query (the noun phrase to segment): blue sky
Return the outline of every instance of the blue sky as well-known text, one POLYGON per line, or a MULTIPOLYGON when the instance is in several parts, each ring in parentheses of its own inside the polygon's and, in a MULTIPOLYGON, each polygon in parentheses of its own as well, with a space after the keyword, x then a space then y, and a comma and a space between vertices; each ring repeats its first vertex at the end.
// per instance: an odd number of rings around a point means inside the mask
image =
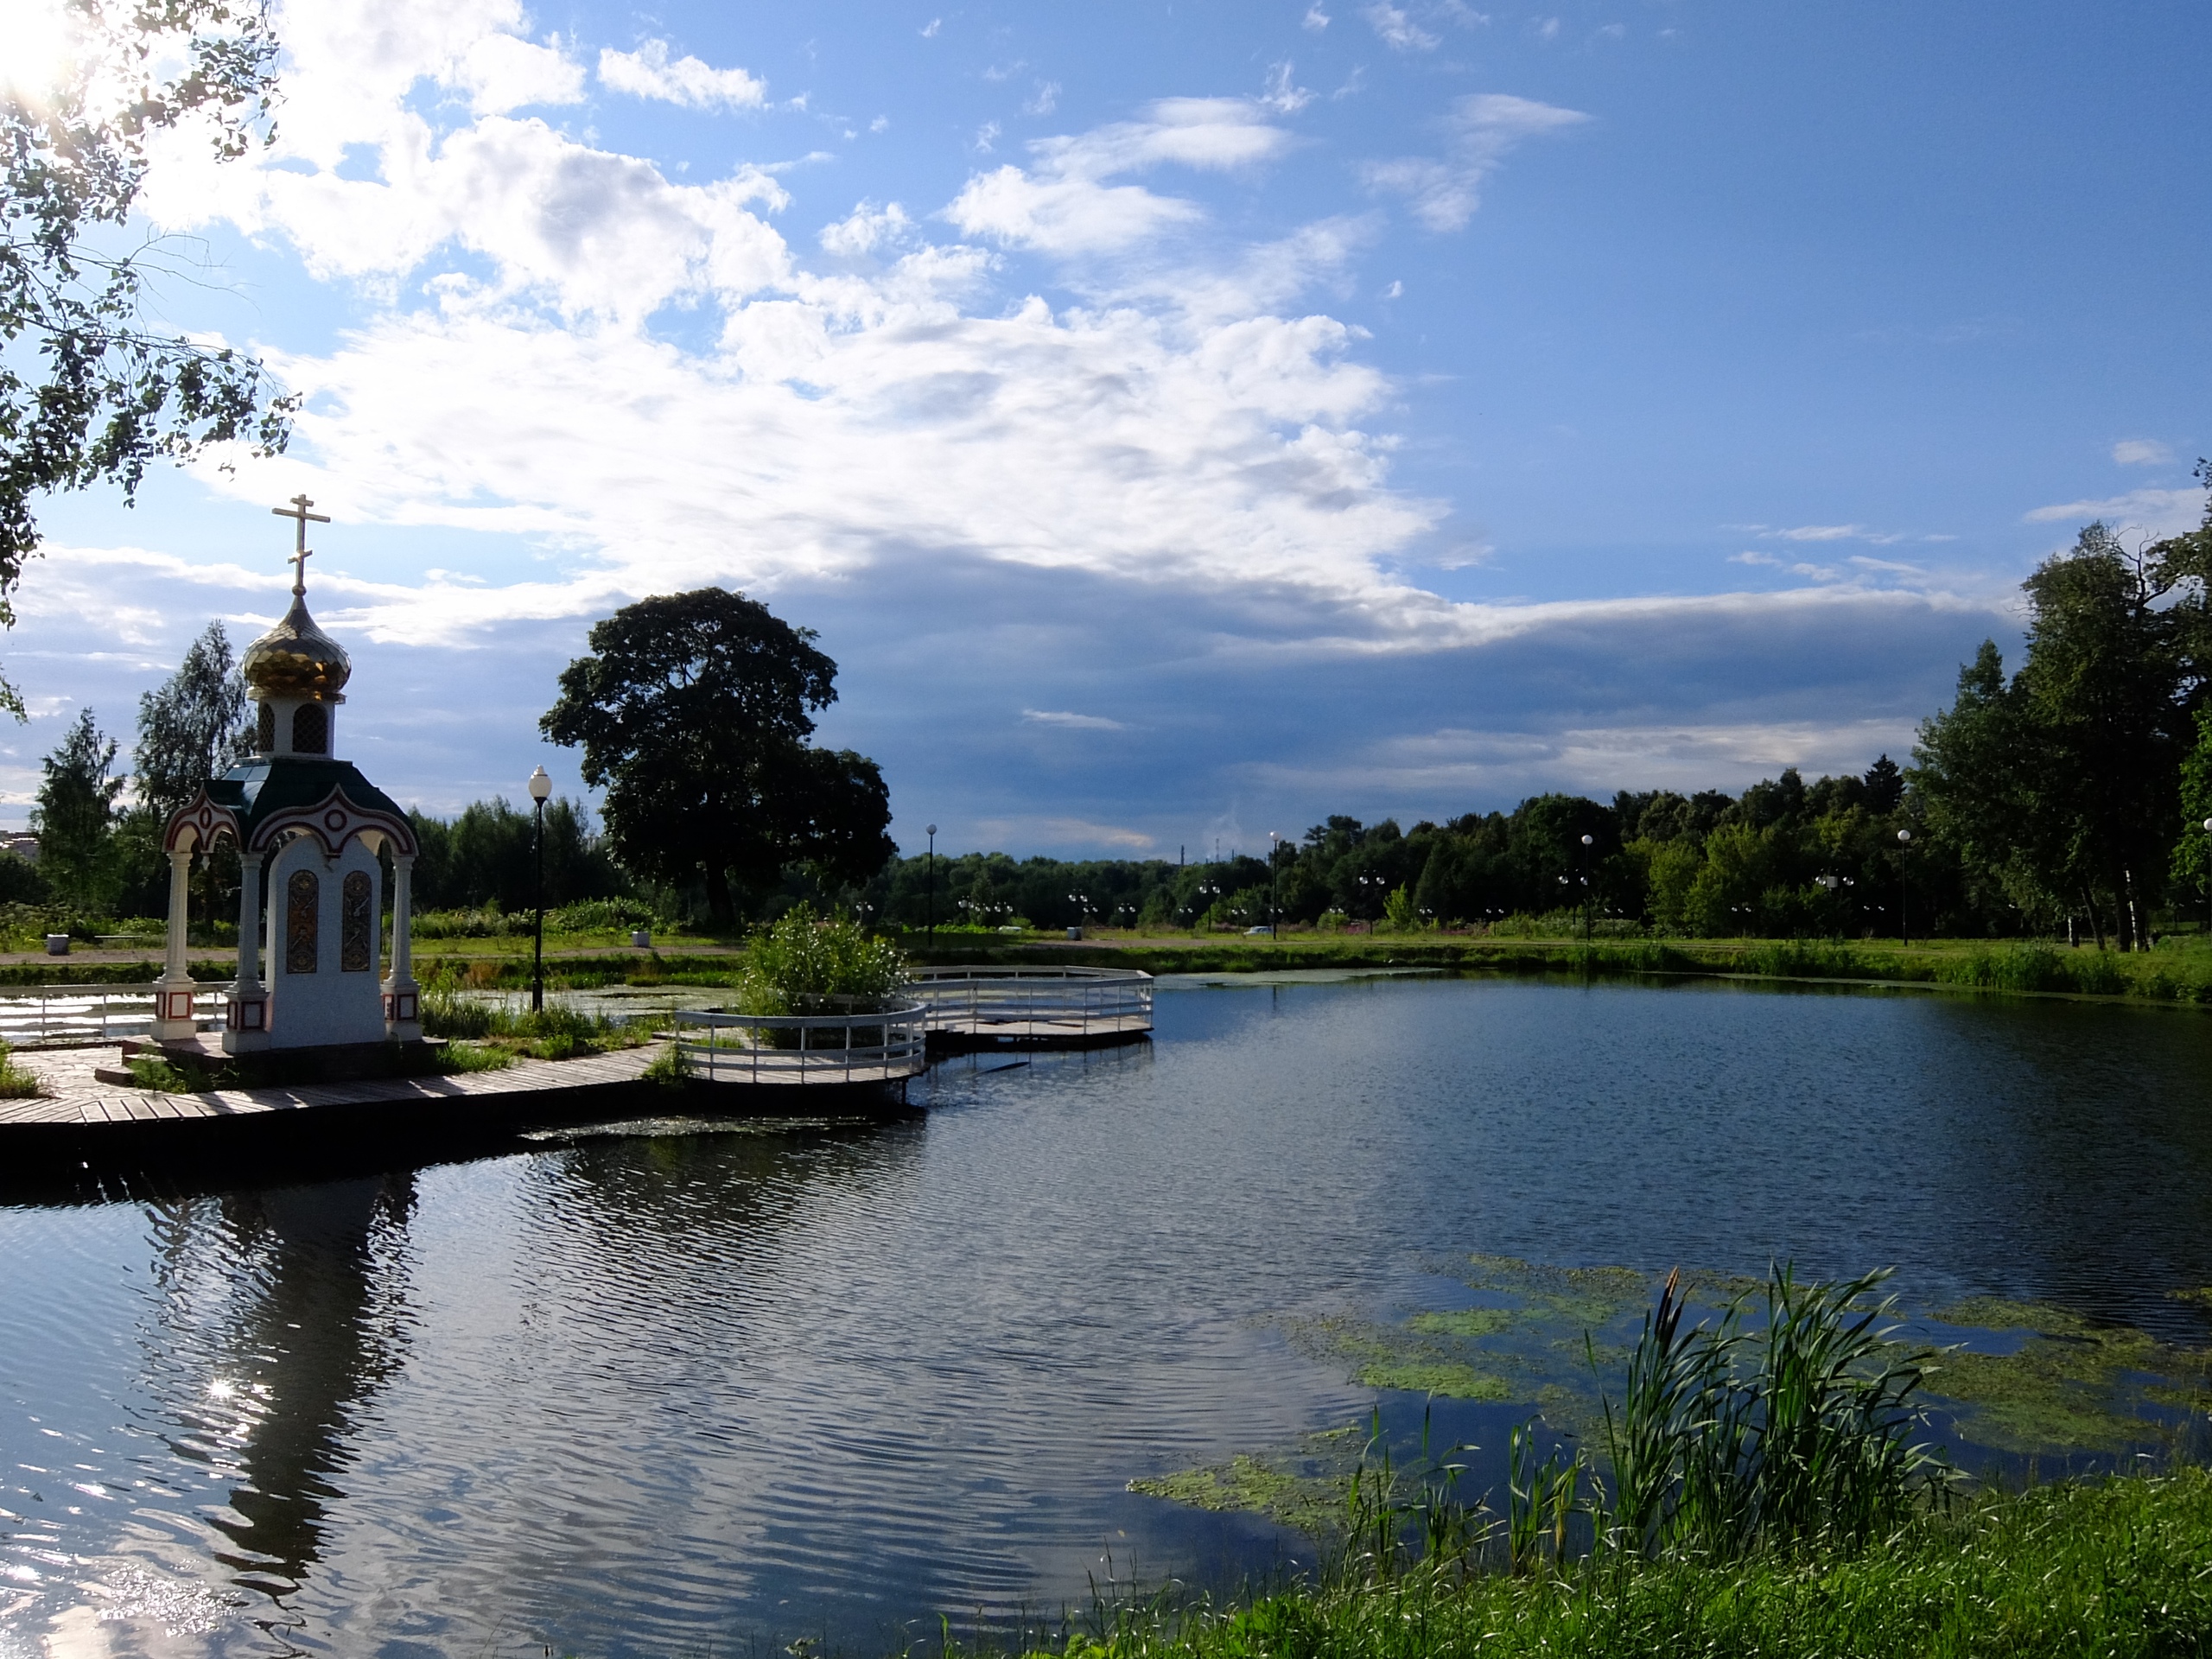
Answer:
POLYGON ((128 741, 132 711, 211 616, 243 641, 282 611, 288 537, 267 508, 303 488, 338 520, 317 534, 312 601, 358 662, 340 747, 401 799, 446 811, 547 768, 575 788, 574 757, 540 745, 534 723, 593 620, 641 594, 723 582, 816 630, 843 671, 823 735, 883 763, 900 842, 1067 855, 1250 849, 1333 812, 1441 817, 1550 788, 1738 786, 1784 766, 1853 771, 1909 742, 1982 637, 2016 645, 2018 579, 2092 516, 2150 535, 2194 525, 2207 423, 2211 12, 2189 5, 1362 4, 662 7, 323 0, 280 11, 288 98, 269 154, 219 169, 181 143, 149 181, 145 227, 174 238, 166 320, 255 348, 308 401, 289 456, 154 478, 133 512, 99 495, 52 501, 4 660, 35 717, 0 739, 0 788, 20 818, 42 754, 83 704, 128 741))

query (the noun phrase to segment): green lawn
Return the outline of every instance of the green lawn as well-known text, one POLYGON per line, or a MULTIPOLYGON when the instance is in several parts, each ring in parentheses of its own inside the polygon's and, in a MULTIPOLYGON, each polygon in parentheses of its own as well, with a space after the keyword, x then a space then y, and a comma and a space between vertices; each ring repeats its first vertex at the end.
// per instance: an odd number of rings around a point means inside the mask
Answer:
POLYGON ((1757 1559, 1745 1563, 1570 1566, 1564 1576, 1409 1572, 1392 1580, 1292 1590, 1239 1606, 1173 1610, 1154 1604, 1101 1610, 1089 1628, 1024 1643, 1033 1652, 1114 1659, 1866 1659, 2173 1656, 2212 1653, 2212 1477, 2191 1469, 2170 1475, 2058 1485, 1967 1503, 1955 1515, 1929 1515, 1865 1553, 1757 1559))

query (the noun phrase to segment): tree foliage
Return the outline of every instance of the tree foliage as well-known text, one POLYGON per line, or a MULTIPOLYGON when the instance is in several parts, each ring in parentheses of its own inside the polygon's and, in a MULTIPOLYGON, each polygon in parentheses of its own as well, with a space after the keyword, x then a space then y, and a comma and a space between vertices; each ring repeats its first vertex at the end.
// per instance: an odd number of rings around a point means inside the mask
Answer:
POLYGON ((633 603, 592 629, 591 655, 572 662, 560 677, 560 697, 540 727, 551 741, 582 748, 585 780, 606 790, 605 822, 616 856, 640 878, 675 885, 702 880, 715 925, 734 925, 739 893, 753 900, 779 882, 787 865, 806 863, 831 882, 863 883, 892 855, 887 793, 875 763, 851 752, 812 747, 813 715, 834 701, 836 664, 813 645, 813 631, 792 627, 742 594, 712 588, 633 603))
POLYGON ((238 672, 227 634, 219 622, 212 622, 188 650, 178 671, 159 689, 141 695, 136 754, 136 791, 141 803, 164 818, 188 801, 200 788, 252 753, 254 738, 245 717, 248 702, 245 683, 238 672))
POLYGON ((99 732, 92 709, 86 709, 42 764, 42 779, 31 819, 32 830, 39 837, 41 869, 56 898, 88 910, 102 909, 110 874, 109 842, 118 797, 127 779, 111 773, 119 745, 99 732))
MULTIPOLYGON (((411 877, 411 897, 417 910, 495 908, 503 912, 518 913, 531 906, 537 880, 535 814, 498 798, 473 803, 451 822, 413 811, 409 814, 420 849, 411 877)), ((550 911, 575 901, 622 895, 629 885, 582 805, 563 797, 548 802, 544 812, 543 901, 550 911)))
MULTIPOLYGON (((0 77, 0 213, 6 223, 0 241, 0 627, 13 625, 10 597, 40 538, 31 504, 40 494, 112 482, 131 499, 150 460, 186 461, 210 445, 246 442, 262 454, 283 448, 295 400, 276 395, 260 364, 229 347, 204 344, 150 325, 143 310, 155 249, 130 246, 130 219, 148 166, 147 140, 157 131, 194 124, 204 128, 219 156, 235 159, 269 128, 277 48, 263 5, 238 0, 65 0, 72 56, 54 85, 39 87, 0 77)), ((0 703, 22 716, 19 697, 0 683, 0 703)))
POLYGON ((1911 779, 1932 827, 1974 874, 2000 887, 2024 912, 2044 918, 2084 914, 2101 942, 2109 931, 2124 947, 2148 947, 2150 912, 2171 870, 2188 874, 2186 760, 2199 738, 2197 716, 2212 686, 2212 613, 2205 579, 2212 571, 2212 509, 2204 529, 2132 550, 2101 522, 2086 526, 2073 548, 2046 559, 2023 585, 2031 616, 2024 660, 2009 682, 1993 640, 1961 671, 1955 704, 1923 723, 1911 779))

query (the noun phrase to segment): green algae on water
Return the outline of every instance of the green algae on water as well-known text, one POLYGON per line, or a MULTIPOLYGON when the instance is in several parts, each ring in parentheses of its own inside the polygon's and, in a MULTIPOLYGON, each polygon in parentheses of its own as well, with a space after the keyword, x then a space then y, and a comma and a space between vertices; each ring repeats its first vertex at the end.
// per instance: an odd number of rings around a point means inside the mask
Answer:
POLYGON ((1210 1511, 1257 1513, 1311 1536, 1327 1536, 1339 1527, 1351 1486, 1366 1439, 1362 1425, 1304 1435, 1294 1446, 1267 1453, 1238 1453, 1226 1462, 1131 1481, 1128 1490, 1210 1511))
POLYGON ((1938 1310, 1933 1319, 1960 1329, 2029 1333, 2015 1351, 1998 1354, 1952 1347, 1931 1367, 1925 1388, 1931 1395, 1967 1407, 1960 1428, 1966 1438, 1996 1450, 2024 1453, 2050 1451, 2114 1452, 2174 1440, 2177 1415, 2202 1412, 2212 1395, 2212 1351, 2166 1344, 2133 1326, 2100 1325, 2054 1305, 1984 1297, 1938 1310))

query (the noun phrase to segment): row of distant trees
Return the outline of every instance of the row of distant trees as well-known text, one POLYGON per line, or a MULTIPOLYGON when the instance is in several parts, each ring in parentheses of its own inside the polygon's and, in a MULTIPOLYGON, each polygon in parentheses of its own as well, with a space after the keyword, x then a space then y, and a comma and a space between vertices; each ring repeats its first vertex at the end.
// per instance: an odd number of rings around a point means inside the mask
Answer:
POLYGON ((2029 626, 2020 668, 2009 677, 1993 640, 1961 671, 1955 702, 1924 722, 1908 767, 1881 755, 1864 774, 1805 780, 1793 769, 1741 793, 1620 792, 1610 803, 1549 793, 1504 811, 1401 826, 1335 816, 1269 855, 1186 867, 1160 861, 1075 862, 988 855, 901 860, 870 884, 863 902, 900 924, 990 924, 1016 916, 1051 927, 1083 921, 1146 926, 1376 922, 1403 926, 1493 924, 1541 916, 1689 935, 1840 936, 1922 931, 1961 936, 2065 935, 2146 949, 2158 930, 2212 904, 2212 502, 2198 531, 2132 546, 2100 522, 2023 583, 2029 626))
MULTIPOLYGON (((1794 769, 1743 791, 1533 796, 1513 809, 1412 825, 1335 816, 1269 854, 1208 862, 894 856, 880 773, 862 756, 811 747, 812 714, 834 698, 835 666, 800 630, 718 588, 641 601, 596 626, 543 723, 548 736, 583 747, 586 778, 607 791, 607 831, 567 799, 546 811, 547 903, 626 896, 724 928, 804 900, 895 925, 1185 927, 1290 925, 1495 925, 1519 917, 1690 935, 1839 936, 1918 932, 1985 936, 2066 931, 2143 948, 2165 919, 2212 896, 2212 508, 2198 531, 2133 548, 2096 524, 2023 584, 2030 624, 2022 665, 2009 678, 1993 641, 1961 671, 1956 701, 1925 722, 1908 767, 1880 755, 1863 774, 1805 779, 1794 769)), ((46 763, 35 824, 42 843, 37 871, 0 859, 0 899, 41 894, 101 913, 156 914, 165 898, 159 827, 172 809, 247 750, 244 695, 224 631, 211 625, 168 684, 141 699, 133 790, 116 771, 118 747, 86 710, 46 763)), ((422 908, 525 907, 532 893, 531 816, 495 798, 447 821, 414 815, 423 847, 415 887, 422 908)), ((206 874, 211 896, 236 876, 219 860, 206 874)))
POLYGON ((1644 926, 1684 934, 1844 934, 1892 931, 1905 883, 1923 927, 1988 932, 2009 918, 1975 914, 1948 860, 1918 849, 1901 868, 1894 830, 1913 821, 1899 767, 1885 755, 1862 777, 1823 778, 1808 785, 1794 770, 1733 797, 1719 791, 1619 793, 1611 804, 1564 793, 1531 797, 1513 810, 1402 826, 1336 815, 1266 857, 1240 855, 1191 866, 1164 861, 1015 861, 1001 854, 902 860, 872 883, 863 901, 901 925, 999 925, 1016 917, 1038 924, 1218 928, 1261 925, 1484 925, 1521 918, 1644 926))

